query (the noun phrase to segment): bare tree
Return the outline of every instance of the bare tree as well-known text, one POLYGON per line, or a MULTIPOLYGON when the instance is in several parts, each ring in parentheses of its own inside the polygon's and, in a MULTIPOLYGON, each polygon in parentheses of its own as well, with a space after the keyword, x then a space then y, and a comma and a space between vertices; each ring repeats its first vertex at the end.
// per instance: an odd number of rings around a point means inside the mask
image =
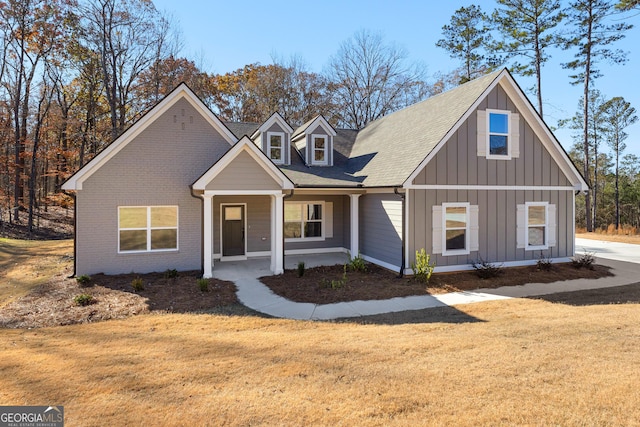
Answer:
POLYGON ((331 84, 340 124, 357 129, 363 128, 366 124, 398 109, 411 104, 424 97, 426 87, 422 71, 418 66, 406 64, 407 54, 405 50, 392 44, 385 42, 381 34, 362 30, 341 44, 339 51, 329 61, 327 77, 331 84))

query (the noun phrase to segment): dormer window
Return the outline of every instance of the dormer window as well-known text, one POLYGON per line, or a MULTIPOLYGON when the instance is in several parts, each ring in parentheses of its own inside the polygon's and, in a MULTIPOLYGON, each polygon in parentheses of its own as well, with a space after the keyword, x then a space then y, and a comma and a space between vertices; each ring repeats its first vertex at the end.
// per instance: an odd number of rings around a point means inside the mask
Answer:
POLYGON ((284 164, 284 144, 285 136, 283 132, 267 132, 267 154, 272 161, 277 164, 284 164))
POLYGON ((312 135, 312 164, 317 165, 328 165, 328 155, 327 151, 328 145, 328 136, 324 135, 312 135))

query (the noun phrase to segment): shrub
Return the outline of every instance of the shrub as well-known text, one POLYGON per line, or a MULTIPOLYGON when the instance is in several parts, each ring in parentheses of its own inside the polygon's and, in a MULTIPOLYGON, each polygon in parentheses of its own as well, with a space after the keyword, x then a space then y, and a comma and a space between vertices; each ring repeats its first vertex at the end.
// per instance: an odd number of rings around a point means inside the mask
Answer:
POLYGON ((413 271, 414 277, 421 282, 428 283, 435 267, 435 261, 432 265, 430 262, 430 255, 426 253, 425 249, 423 247, 421 250, 416 252, 415 262, 410 265, 413 271))
POLYGON ((298 277, 302 277, 304 275, 305 271, 305 264, 303 261, 299 261, 297 265, 297 275, 298 277))
POLYGON ((594 252, 586 252, 579 255, 574 256, 571 261, 573 266, 578 269, 585 268, 593 270, 596 259, 594 252))
POLYGON ((74 297, 74 301, 76 305, 81 306, 87 306, 92 304, 95 303, 95 299, 91 295, 87 294, 81 294, 74 297))
POLYGON ((325 278, 321 279, 320 284, 320 286, 326 288, 337 289, 341 288, 346 284, 347 280, 347 265, 346 263, 343 267, 343 274, 341 279, 335 279, 329 280, 325 278))
POLYGON ((178 271, 175 269, 167 269, 164 274, 164 277, 168 279, 178 277, 178 271))
POLYGON ((135 292, 143 291, 145 289, 143 279, 139 277, 138 277, 134 279, 133 279, 131 283, 132 287, 135 292))
POLYGON ((540 256, 536 264, 537 265, 537 269, 541 271, 550 271, 552 268, 552 261, 549 257, 544 255, 542 251, 541 250, 540 255, 540 256))
POLYGON ((366 272, 367 268, 366 261, 362 258, 360 254, 358 253, 359 254, 355 257, 351 258, 351 259, 348 264, 349 268, 353 271, 366 272))
POLYGON ((473 267, 478 277, 482 279, 488 279, 498 277, 503 271, 503 264, 498 265, 484 260, 480 258, 472 263, 473 267))
POLYGON ((205 278, 201 278, 197 279, 197 284, 201 292, 208 292, 209 290, 209 279, 205 278))
POLYGON ((86 275, 77 276, 76 279, 77 283, 81 286, 86 286, 90 283, 91 279, 91 277, 90 276, 85 274, 86 275))

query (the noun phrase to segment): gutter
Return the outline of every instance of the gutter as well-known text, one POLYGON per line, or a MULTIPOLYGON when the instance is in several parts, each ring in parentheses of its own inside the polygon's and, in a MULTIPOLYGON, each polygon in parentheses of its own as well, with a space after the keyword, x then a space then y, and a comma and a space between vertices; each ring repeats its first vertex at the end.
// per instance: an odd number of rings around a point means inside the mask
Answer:
POLYGON ((400 197, 402 201, 402 225, 401 248, 401 264, 399 273, 398 278, 402 278, 404 276, 405 262, 406 264, 405 253, 406 231, 406 220, 405 222, 406 217, 405 213, 406 209, 406 194, 398 192, 398 187, 394 187, 394 193, 400 197))

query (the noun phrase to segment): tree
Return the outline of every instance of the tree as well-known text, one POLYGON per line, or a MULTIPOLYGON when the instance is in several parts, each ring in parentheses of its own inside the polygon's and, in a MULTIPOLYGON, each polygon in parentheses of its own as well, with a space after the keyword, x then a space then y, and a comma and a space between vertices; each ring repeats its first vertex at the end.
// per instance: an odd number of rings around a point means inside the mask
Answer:
POLYGON ((620 0, 618 4, 616 4, 616 8, 623 11, 627 11, 637 7, 640 7, 640 0, 620 0))
MULTIPOLYGON (((575 0, 570 4, 571 8, 568 16, 574 28, 567 39, 564 47, 577 49, 574 60, 562 65, 566 68, 576 71, 571 77, 571 84, 583 84, 583 144, 584 174, 588 184, 589 166, 589 93, 590 83, 602 75, 595 66, 599 60, 607 60, 611 62, 621 64, 627 61, 623 51, 611 49, 611 45, 624 37, 624 32, 632 26, 622 22, 607 25, 607 18, 614 12, 612 3, 605 0, 575 0)), ((587 231, 593 231, 591 219, 591 201, 590 196, 588 192, 585 197, 586 223, 587 231)))
POLYGON ((337 53, 330 58, 327 74, 336 109, 336 119, 341 125, 360 130, 368 123, 396 110, 411 104, 424 97, 426 86, 422 78, 422 72, 419 67, 406 64, 407 52, 392 44, 386 43, 380 34, 361 29, 351 38, 342 43, 337 53))
POLYGON ((517 62, 513 63, 513 71, 524 76, 535 76, 536 80, 535 90, 538 103, 538 112, 542 118, 543 114, 542 79, 542 65, 549 60, 548 48, 560 45, 561 39, 555 29, 565 16, 559 0, 497 0, 504 8, 497 8, 492 15, 492 19, 504 39, 493 46, 497 51, 504 52, 507 58, 513 58, 522 57, 526 59, 524 63, 517 62))
POLYGON ((620 203, 619 182, 620 158, 621 154, 626 148, 625 141, 629 135, 623 130, 638 121, 635 108, 621 97, 614 97, 602 106, 608 139, 607 141, 613 152, 615 157, 615 205, 616 209, 615 220, 616 229, 619 229, 620 223, 620 203))
POLYGON ((459 84, 463 83, 481 75, 494 68, 488 64, 483 51, 484 47, 492 41, 488 24, 488 17, 477 4, 466 7, 462 7, 455 11, 448 25, 442 27, 443 38, 437 41, 436 45, 448 51, 451 57, 462 60, 464 73, 461 77, 459 84))

